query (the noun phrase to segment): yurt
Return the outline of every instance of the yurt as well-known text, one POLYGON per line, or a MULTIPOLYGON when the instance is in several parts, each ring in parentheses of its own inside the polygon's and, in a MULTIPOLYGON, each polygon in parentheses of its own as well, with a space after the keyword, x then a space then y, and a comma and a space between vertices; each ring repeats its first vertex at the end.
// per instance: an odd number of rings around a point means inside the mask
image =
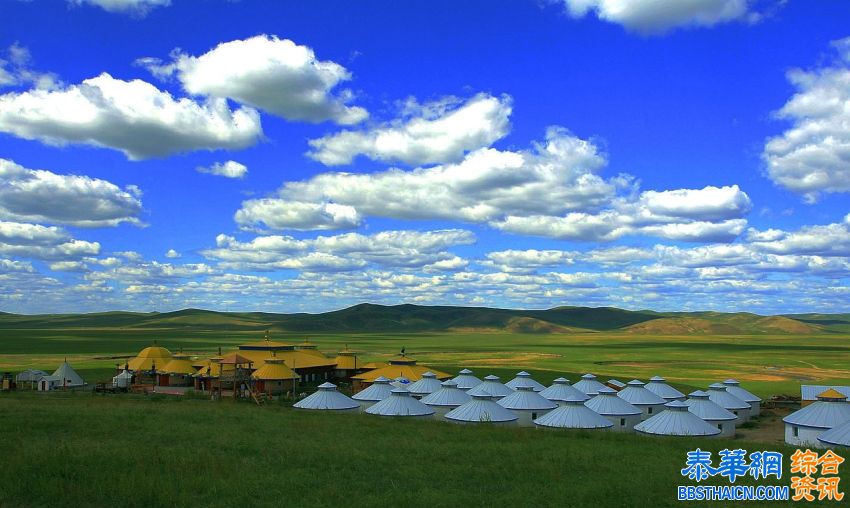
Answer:
POLYGON ((452 375, 440 371, 417 364, 417 360, 409 356, 403 354, 389 359, 389 366, 367 371, 351 377, 352 382, 355 388, 373 383, 376 378, 381 377, 386 377, 389 379, 395 379, 399 377, 403 377, 413 382, 418 381, 426 371, 434 373, 439 380, 448 380, 452 375))
POLYGON ((325 410, 341 412, 359 412, 359 403, 349 397, 338 391, 336 385, 326 382, 318 386, 318 390, 312 394, 294 404, 294 408, 308 410, 325 410))
POLYGON ((664 410, 665 400, 645 388, 645 383, 638 380, 632 380, 626 384, 625 388, 617 392, 617 396, 628 402, 642 411, 642 421, 664 410))
POLYGON ((473 375, 473 371, 469 369, 464 369, 460 371, 458 376, 452 379, 457 384, 457 388, 465 391, 470 389, 482 383, 482 380, 478 378, 473 375))
POLYGON ((52 375, 52 377, 59 379, 57 387, 62 388, 77 388, 86 385, 86 383, 80 375, 70 366, 66 360, 60 365, 52 375))
POLYGON ((711 384, 708 391, 709 399, 724 408, 736 415, 737 418, 736 425, 746 422, 749 418, 750 404, 742 400, 728 392, 725 385, 718 383, 711 384))
POLYGON ((821 444, 820 446, 829 447, 839 446, 850 447, 850 419, 844 423, 822 433, 818 438, 821 444))
POLYGON ((422 378, 414 383, 409 384, 406 388, 415 398, 419 399, 436 391, 441 388, 441 383, 433 372, 428 371, 428 372, 422 374, 422 378))
POLYGON ((44 377, 48 375, 46 372, 40 370, 34 369, 27 369, 19 373, 16 377, 16 382, 19 386, 23 383, 29 383, 31 388, 35 388, 39 380, 44 377))
POLYGON ((600 389, 610 389, 602 383, 598 381, 595 375, 589 373, 582 375, 580 381, 572 385, 576 389, 590 397, 594 397, 598 394, 600 389))
POLYGON ((631 432, 635 425, 641 422, 643 412, 638 408, 618 397, 616 391, 603 385, 599 390, 598 394, 585 402, 586 406, 607 419, 613 424, 612 430, 620 432, 631 432))
POLYGON ((168 349, 158 346, 155 341, 153 346, 147 347, 140 351, 137 356, 129 360, 127 364, 130 371, 149 371, 155 366, 164 366, 172 357, 171 353, 168 349))
POLYGON ((403 388, 393 388, 391 392, 390 396, 378 402, 366 409, 366 413, 379 416, 390 417, 419 418, 431 418, 435 412, 432 408, 426 405, 411 396, 410 392, 403 388))
POLYGON ((471 400, 471 398, 466 391, 459 389, 454 380, 449 380, 441 383, 441 388, 434 392, 423 397, 421 401, 425 404, 434 409, 436 418, 440 418, 450 411, 471 400))
POLYGON ((740 382, 735 379, 726 379, 723 383, 726 387, 727 392, 750 404, 751 408, 750 412, 750 416, 758 416, 760 413, 760 406, 762 399, 740 386, 740 382))
POLYGON ((300 377, 297 373, 286 365, 284 359, 276 356, 275 352, 272 352, 272 356, 267 358, 263 364, 250 374, 250 378, 256 391, 270 395, 280 395, 290 391, 294 393, 295 389, 295 383, 300 377))
POLYGON ((483 382, 468 390, 469 395, 486 395, 494 400, 498 400, 514 392, 512 390, 500 382, 500 377, 493 375, 489 375, 484 378, 483 382))
POLYGON ((721 435, 721 430, 703 420, 688 410, 689 406, 684 402, 676 400, 667 403, 664 411, 640 423, 634 427, 635 431, 642 434, 662 436, 696 436, 709 437, 721 435))
POLYGON ((566 378, 560 377, 553 381, 553 384, 540 392, 541 396, 561 406, 565 405, 565 403, 580 397, 584 401, 588 400, 590 397, 573 387, 566 378))
POLYGON ((817 396, 817 401, 783 418, 785 425, 785 442, 794 446, 822 446, 818 438, 827 431, 850 421, 850 406, 847 402, 847 395, 832 389, 823 392, 817 396))
POLYGON ((347 346, 339 351, 334 360, 335 362, 335 377, 341 379, 349 379, 360 371, 364 369, 363 365, 358 364, 358 359, 355 351, 351 350, 347 346))
POLYGON ((497 401, 498 404, 514 412, 518 417, 518 425, 521 426, 531 427, 536 419, 555 409, 558 405, 535 392, 533 386, 522 385, 518 387, 514 392, 497 401))
POLYGON ((660 376, 653 376, 645 386, 646 389, 657 395, 666 401, 677 400, 684 401, 686 397, 683 393, 667 384, 666 379, 660 376))
POLYGON ((584 405, 586 395, 579 392, 561 401, 561 405, 557 408, 534 420, 534 424, 543 428, 566 429, 609 429, 614 426, 609 420, 584 405))
POLYGON ((689 406, 689 411, 708 423, 717 427, 720 431, 720 437, 733 437, 735 434, 735 426, 737 419, 736 415, 709 399, 709 394, 701 390, 697 390, 689 394, 689 398, 684 402, 689 406))
POLYGON ((525 371, 521 371, 510 381, 504 385, 513 390, 516 390, 521 387, 531 387, 534 392, 542 392, 546 387, 532 378, 530 373, 525 371))
POLYGON ((451 422, 465 424, 475 424, 482 423, 489 424, 514 426, 517 424, 518 416, 510 410, 503 407, 497 403, 487 394, 480 394, 476 395, 467 393, 471 396, 471 400, 456 408, 446 414, 445 419, 451 422))
POLYGON ((390 385, 390 380, 387 378, 383 376, 376 378, 370 386, 352 396, 352 399, 358 401, 361 410, 365 410, 374 404, 389 397, 394 387, 390 385))
POLYGON ((112 387, 116 389, 122 389, 120 390, 128 389, 132 383, 133 378, 133 374, 126 369, 112 378, 112 387))
POLYGON ((157 364, 158 384, 161 386, 189 386, 193 381, 193 375, 197 372, 190 357, 182 353, 178 353, 173 355, 171 360, 167 361, 163 365, 157 364))

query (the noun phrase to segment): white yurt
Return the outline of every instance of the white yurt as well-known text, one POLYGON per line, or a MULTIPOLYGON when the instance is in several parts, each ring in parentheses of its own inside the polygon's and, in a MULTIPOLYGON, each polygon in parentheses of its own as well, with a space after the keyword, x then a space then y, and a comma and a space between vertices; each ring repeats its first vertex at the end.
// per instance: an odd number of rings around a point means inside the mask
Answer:
POLYGON ((498 400, 508 395, 514 391, 501 383, 499 377, 494 375, 489 375, 484 378, 483 382, 472 388, 466 392, 470 395, 487 395, 494 400, 498 400))
POLYGON ((850 421, 850 406, 847 402, 847 398, 844 394, 833 389, 829 389, 819 394, 816 401, 782 419, 785 424, 785 443, 796 446, 822 446, 818 438, 827 431, 850 421))
POLYGON ((453 380, 449 380, 442 383, 440 389, 423 397, 420 401, 431 407, 435 412, 435 418, 440 418, 450 411, 471 400, 472 400, 466 391, 462 390, 457 387, 457 383, 453 380))
POLYGON ((112 378, 112 387, 118 389, 126 389, 130 387, 134 375, 125 368, 123 371, 112 378))
POLYGON ((497 401, 498 404, 512 411, 519 417, 518 422, 518 426, 525 426, 529 427, 533 426, 533 421, 559 406, 535 392, 532 386, 519 386, 514 392, 497 401))
POLYGON ((664 411, 636 425, 634 430, 641 434, 665 436, 696 436, 711 437, 720 435, 721 430, 703 420, 688 410, 689 406, 684 402, 676 400, 667 403, 664 411))
POLYGON ((740 382, 735 379, 727 379, 722 383, 726 386, 727 392, 750 404, 751 408, 750 412, 750 416, 758 416, 760 413, 760 406, 762 399, 740 386, 740 382))
POLYGON ((683 393, 667 384, 666 379, 660 376, 653 376, 645 386, 646 389, 657 395, 666 401, 676 400, 680 400, 684 401, 686 397, 683 393))
POLYGON ((728 392, 725 385, 717 383, 710 385, 708 391, 709 399, 724 408, 736 415, 737 418, 736 425, 746 422, 749 418, 749 413, 751 408, 750 404, 742 400, 728 392))
POLYGON ((414 397, 419 399, 440 389, 441 387, 441 383, 433 372, 429 371, 423 373, 419 380, 406 386, 407 389, 414 397))
POLYGON ((586 395, 579 393, 565 400, 561 401, 561 405, 557 408, 534 420, 534 424, 543 428, 572 429, 609 429, 613 427, 612 422, 589 408, 584 404, 586 395))
POLYGON ((720 437, 734 437, 737 417, 738 416, 710 400, 709 394, 701 390, 697 390, 689 394, 689 398, 684 402, 689 406, 689 411, 708 423, 717 427, 720 431, 720 437))
POLYGON ((59 379, 58 387, 65 388, 75 388, 84 386, 86 384, 82 377, 69 365, 66 359, 51 376, 55 377, 59 379))
POLYGON ((599 392, 600 389, 610 389, 602 383, 598 381, 595 375, 588 373, 580 377, 583 378, 572 386, 590 397, 596 396, 599 392))
POLYGON ((453 379, 459 389, 466 391, 482 383, 482 380, 478 378, 473 375, 473 371, 465 368, 459 372, 459 375, 453 379))
POLYGON ((61 379, 55 376, 49 375, 48 376, 44 376, 38 381, 37 386, 38 391, 48 391, 53 390, 61 386, 60 383, 61 379))
POLYGON ((850 447, 850 419, 848 421, 829 430, 822 433, 818 438, 818 439, 823 447, 832 447, 837 446, 850 447))
POLYGON ((584 401, 588 400, 590 397, 569 384, 569 380, 563 377, 559 377, 553 381, 553 384, 540 392, 540 395, 549 400, 554 402, 560 406, 564 406, 566 402, 568 402, 580 397, 584 401))
POLYGON ((399 376, 390 382, 390 385, 394 388, 402 388, 406 389, 411 385, 411 380, 403 376, 399 376))
POLYGON ((470 394, 471 400, 456 408, 448 412, 444 418, 448 421, 455 423, 469 424, 472 423, 476 424, 481 423, 500 425, 509 425, 513 426, 517 425, 518 416, 510 410, 503 407, 497 403, 487 394, 480 394, 476 395, 470 394))
POLYGON ((645 383, 638 380, 633 380, 627 383, 625 387, 617 393, 617 396, 628 402, 642 411, 642 419, 644 420, 664 410, 665 400, 654 393, 645 388, 645 383))
POLYGON ((365 410, 374 404, 389 397, 394 387, 390 385, 390 380, 384 376, 380 376, 374 380, 372 384, 363 390, 352 396, 352 399, 358 401, 361 410, 365 410))
POLYGON ((403 388, 393 388, 390 396, 378 402, 366 409, 366 413, 379 416, 390 417, 419 418, 430 418, 434 415, 434 410, 411 396, 410 392, 403 388))
POLYGON ((29 383, 31 387, 35 387, 36 383, 43 377, 49 375, 45 372, 40 370, 34 369, 27 369, 16 375, 16 383, 20 385, 22 383, 29 383))
POLYGON ((317 391, 294 404, 294 408, 308 410, 331 410, 341 412, 358 412, 360 407, 358 402, 338 391, 336 385, 326 382, 318 386, 317 391))
POLYGON ((542 392, 546 387, 532 378, 530 373, 525 371, 521 371, 510 381, 504 385, 513 390, 516 390, 521 387, 531 387, 534 392, 542 392))
POLYGON ((597 395, 585 402, 585 405, 597 413, 606 418, 613 424, 612 430, 620 432, 631 432, 635 425, 641 422, 643 411, 617 396, 617 392, 609 387, 603 386, 597 395))

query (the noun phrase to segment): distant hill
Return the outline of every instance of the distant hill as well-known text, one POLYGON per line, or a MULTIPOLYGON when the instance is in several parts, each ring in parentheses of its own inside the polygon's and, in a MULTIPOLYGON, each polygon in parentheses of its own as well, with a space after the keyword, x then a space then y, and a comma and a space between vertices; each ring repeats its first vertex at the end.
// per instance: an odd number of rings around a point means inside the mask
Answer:
POLYGON ((809 334, 850 331, 850 314, 808 314, 777 316, 764 316, 748 313, 695 312, 687 313, 662 313, 650 311, 632 311, 609 307, 560 307, 544 310, 525 310, 478 307, 400 305, 386 306, 365 303, 339 310, 317 314, 300 313, 286 314, 251 312, 220 312, 198 309, 188 309, 164 313, 111 312, 80 314, 21 315, 0 313, 0 329, 62 329, 75 328, 162 329, 254 331, 269 329, 277 331, 327 333, 385 333, 453 331, 503 331, 519 333, 569 333, 622 331, 626 333, 667 335, 690 334, 809 334))

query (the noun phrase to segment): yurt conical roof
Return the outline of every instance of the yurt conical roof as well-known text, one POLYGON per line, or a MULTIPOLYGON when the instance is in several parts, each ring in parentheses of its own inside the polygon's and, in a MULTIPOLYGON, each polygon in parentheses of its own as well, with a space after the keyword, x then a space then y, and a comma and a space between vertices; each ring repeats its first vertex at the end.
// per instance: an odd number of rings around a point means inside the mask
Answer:
POLYGON ((172 359, 168 361, 161 366, 158 365, 157 370, 160 373, 187 375, 193 375, 196 371, 190 358, 190 357, 181 353, 179 353, 172 356, 172 359))
POLYGON ((516 390, 521 387, 530 387, 534 392, 542 392, 546 387, 532 378, 530 373, 525 371, 521 371, 511 380, 504 385, 514 390, 516 390))
POLYGON ((127 363, 129 370, 138 371, 150 370, 154 364, 161 366, 165 364, 172 358, 172 354, 169 350, 154 343, 154 345, 143 349, 134 358, 130 359, 127 363))
POLYGON ((366 413, 382 416, 404 417, 411 416, 425 416, 434 414, 434 410, 411 396, 410 392, 403 388, 394 388, 391 392, 390 396, 378 402, 366 409, 366 413))
POLYGON ((688 410, 688 405, 677 400, 666 403, 666 409, 660 413, 638 424, 633 428, 637 432, 645 434, 673 436, 710 436, 720 434, 720 429, 706 422, 688 410))
POLYGON ((599 390, 599 394, 585 402, 585 405, 599 414, 605 416, 624 416, 642 414, 640 409, 617 396, 617 392, 610 388, 604 387, 599 390))
POLYGON ((793 425, 812 428, 825 429, 832 429, 850 420, 850 404, 846 403, 847 397, 835 390, 830 389, 818 395, 818 400, 783 418, 783 422, 793 425))
POLYGON ((500 382, 499 377, 492 375, 487 375, 482 382, 468 391, 469 395, 487 395, 493 397, 498 397, 500 398, 508 395, 514 391, 512 390, 500 382))
POLYGON ((462 390, 468 390, 482 383, 482 380, 478 378, 473 375, 473 371, 465 368, 459 372, 459 375, 452 379, 457 383, 457 387, 462 390))
POLYGON ((347 396, 339 392, 334 384, 326 382, 318 386, 318 390, 309 396, 294 404, 294 407, 299 409, 320 410, 347 410, 359 407, 359 403, 347 396))
POLYGON ((750 404, 729 393, 724 385, 719 383, 710 384, 708 392, 709 399, 727 410, 742 410, 751 408, 750 404))
POLYGON ((646 389, 644 383, 638 380, 632 380, 625 385, 627 386, 617 393, 619 397, 633 405, 638 406, 661 405, 667 403, 664 399, 652 392, 646 389))
POLYGON ((749 403, 757 403, 763 400, 740 386, 740 382, 735 379, 728 379, 723 382, 728 392, 742 400, 749 403))
POLYGON ((86 384, 82 377, 70 366, 67 361, 64 361, 51 376, 58 378, 61 385, 69 387, 82 386, 86 384))
POLYGON ((252 379, 275 381, 280 380, 301 379, 299 375, 285 364, 283 359, 273 356, 266 359, 265 363, 255 370, 251 375, 252 379))
POLYGON ((653 376, 645 386, 646 389, 666 400, 683 399, 686 395, 667 384, 665 378, 658 376, 653 376))
POLYGON ((379 401, 389 397, 393 389, 393 388, 390 384, 390 380, 384 377, 377 377, 370 386, 351 397, 355 400, 362 401, 379 401))
POLYGON ((604 384, 598 381, 595 375, 588 373, 581 376, 581 380, 574 384, 572 386, 581 392, 592 397, 599 393, 599 389, 608 388, 604 384))
POLYGON ((553 410, 533 421, 535 424, 542 427, 560 428, 583 429, 610 428, 614 425, 610 421, 584 405, 583 401, 584 393, 569 400, 564 401, 566 404, 553 410))
POLYGON ((553 384, 540 392, 540 395, 549 400, 556 401, 568 401, 580 396, 584 400, 588 400, 590 397, 569 384, 568 380, 562 377, 554 380, 553 384))
POLYGON ((521 386, 513 392, 498 401, 499 405, 512 410, 524 410, 528 411, 543 410, 550 410, 556 408, 557 404, 543 397, 533 390, 532 386, 521 386))
POLYGON ((827 445, 832 445, 850 447, 850 419, 845 422, 821 434, 818 438, 821 442, 827 445))
POLYGON ((445 418, 449 420, 464 422, 485 422, 498 423, 516 421, 519 417, 510 410, 503 407, 492 400, 486 395, 473 395, 471 400, 456 408, 446 414, 445 418))
POLYGON ((736 415, 714 402, 710 400, 708 393, 698 390, 689 394, 689 398, 684 403, 689 406, 689 411, 705 421, 731 421, 737 419, 736 415))
POLYGON ((421 379, 407 386, 407 390, 412 394, 417 395, 422 395, 422 396, 433 393, 441 388, 441 382, 437 379, 435 374, 429 371, 422 375, 421 379))
POLYGON ((423 397, 420 401, 431 406, 440 406, 457 407, 471 400, 471 396, 465 391, 458 388, 454 380, 450 380, 442 383, 440 389, 423 397))

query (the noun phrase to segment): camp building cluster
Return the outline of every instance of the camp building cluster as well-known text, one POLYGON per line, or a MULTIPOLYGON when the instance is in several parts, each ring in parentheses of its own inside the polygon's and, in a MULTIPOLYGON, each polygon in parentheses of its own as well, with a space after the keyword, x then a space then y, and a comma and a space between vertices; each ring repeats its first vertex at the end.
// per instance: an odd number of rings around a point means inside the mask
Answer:
MULTIPOLYGON (((625 383, 612 379, 604 383, 588 372, 572 385, 566 378, 556 378, 550 387, 543 386, 523 370, 505 384, 494 374, 478 379, 470 369, 463 369, 455 376, 417 364, 416 360, 402 353, 386 362, 359 363, 356 353, 346 347, 333 358, 325 355, 308 341, 297 345, 266 340, 240 345, 236 351, 197 361, 154 344, 127 361, 111 382, 114 389, 151 388, 157 391, 188 389, 209 393, 212 398, 233 397, 265 398, 287 394, 300 398, 293 406, 302 410, 358 412, 389 418, 437 419, 454 423, 527 426, 555 429, 606 430, 664 436, 734 437, 737 426, 760 414, 762 399, 743 388, 734 378, 685 395, 657 375, 645 383, 637 379, 625 383), (319 384, 315 393, 296 395, 297 383, 319 384), (352 384, 352 397, 339 391, 331 379, 352 384)), ((850 446, 850 405, 847 401, 847 387, 804 387, 803 408, 784 418, 786 443, 799 446, 850 446), (813 394, 806 400, 807 389, 813 394)), ((39 371, 27 371, 18 375, 18 382, 35 382, 40 390, 81 387, 86 384, 66 360, 53 375, 37 379, 39 371)))

